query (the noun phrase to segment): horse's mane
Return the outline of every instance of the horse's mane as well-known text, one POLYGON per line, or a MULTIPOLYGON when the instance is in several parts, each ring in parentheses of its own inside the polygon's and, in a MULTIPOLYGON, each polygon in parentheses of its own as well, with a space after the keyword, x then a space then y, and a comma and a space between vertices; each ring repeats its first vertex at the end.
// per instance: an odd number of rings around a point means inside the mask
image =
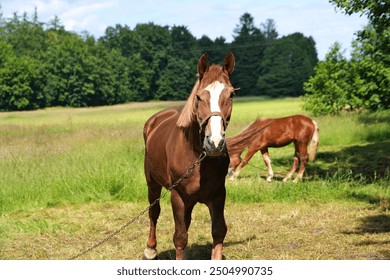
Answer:
POLYGON ((184 128, 189 127, 196 117, 195 112, 196 94, 200 87, 206 87, 205 85, 210 84, 215 81, 222 81, 226 83, 230 83, 228 75, 223 71, 221 65, 211 65, 208 70, 201 79, 198 75, 198 78, 189 96, 179 117, 176 124, 180 127, 184 128))
POLYGON ((273 119, 265 118, 258 118, 251 123, 245 128, 240 132, 233 136, 227 138, 226 142, 228 149, 229 154, 241 154, 245 148, 249 146, 249 144, 253 142, 263 131, 267 127, 273 122, 273 119))
POLYGON ((198 90, 200 83, 200 82, 199 78, 198 78, 186 102, 178 119, 176 124, 180 127, 187 127, 191 124, 194 119, 194 109, 195 103, 196 93, 198 90))

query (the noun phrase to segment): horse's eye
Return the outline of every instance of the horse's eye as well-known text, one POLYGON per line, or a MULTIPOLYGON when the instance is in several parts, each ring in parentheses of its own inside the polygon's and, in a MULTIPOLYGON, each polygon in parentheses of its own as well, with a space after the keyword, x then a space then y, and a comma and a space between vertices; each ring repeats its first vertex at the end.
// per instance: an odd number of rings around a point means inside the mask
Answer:
POLYGON ((235 91, 231 92, 229 98, 232 99, 233 99, 234 95, 235 97, 235 92, 233 92, 235 91))
POLYGON ((202 101, 202 98, 198 95, 196 95, 196 98, 198 102, 202 101))

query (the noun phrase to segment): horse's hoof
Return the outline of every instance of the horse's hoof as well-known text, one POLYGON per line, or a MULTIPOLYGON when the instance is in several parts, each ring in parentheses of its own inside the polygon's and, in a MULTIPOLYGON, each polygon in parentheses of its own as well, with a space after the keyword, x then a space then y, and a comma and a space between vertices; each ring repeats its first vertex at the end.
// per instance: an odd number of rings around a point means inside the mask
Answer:
POLYGON ((142 259, 147 260, 157 260, 157 250, 152 248, 147 247, 146 249, 145 247, 144 254, 144 258, 142 259))
POLYGON ((235 179, 233 176, 228 179, 230 181, 234 181, 235 179))

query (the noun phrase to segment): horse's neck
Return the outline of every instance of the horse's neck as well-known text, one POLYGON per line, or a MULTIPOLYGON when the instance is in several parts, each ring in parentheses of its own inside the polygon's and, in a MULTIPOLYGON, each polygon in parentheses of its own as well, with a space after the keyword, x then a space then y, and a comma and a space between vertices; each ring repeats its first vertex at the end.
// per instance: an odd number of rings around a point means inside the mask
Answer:
POLYGON ((193 122, 193 124, 186 128, 183 128, 183 129, 185 136, 185 137, 189 144, 196 153, 201 153, 202 149, 201 137, 200 132, 199 126, 197 122, 193 122))

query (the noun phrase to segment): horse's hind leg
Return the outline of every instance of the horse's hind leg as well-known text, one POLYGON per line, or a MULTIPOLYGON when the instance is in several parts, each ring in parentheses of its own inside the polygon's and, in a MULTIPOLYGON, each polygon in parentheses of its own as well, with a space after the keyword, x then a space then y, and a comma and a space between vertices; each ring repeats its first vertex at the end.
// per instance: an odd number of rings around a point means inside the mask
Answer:
POLYGON ((300 162, 300 156, 299 152, 298 145, 299 144, 295 143, 295 151, 294 156, 293 165, 291 169, 283 180, 285 182, 286 182, 291 179, 298 166, 300 162))
POLYGON ((295 183, 302 181, 303 175, 304 172, 308 161, 307 146, 307 144, 299 144, 299 149, 300 161, 301 163, 300 168, 296 177, 294 180, 295 183))
MULTIPOLYGON (((149 234, 146 247, 144 251, 144 258, 148 260, 157 259, 157 253, 156 246, 157 248, 156 231, 157 221, 159 217, 161 209, 159 202, 155 203, 149 210, 150 228, 149 234)), ((161 195, 162 187, 154 181, 152 182, 148 182, 148 199, 150 204, 154 203, 161 195)))
POLYGON ((273 176, 274 178, 274 173, 271 164, 271 160, 269 156, 269 153, 267 148, 263 148, 265 149, 261 149, 261 151, 263 158, 264 162, 266 165, 268 172, 267 182, 272 182, 273 176))

